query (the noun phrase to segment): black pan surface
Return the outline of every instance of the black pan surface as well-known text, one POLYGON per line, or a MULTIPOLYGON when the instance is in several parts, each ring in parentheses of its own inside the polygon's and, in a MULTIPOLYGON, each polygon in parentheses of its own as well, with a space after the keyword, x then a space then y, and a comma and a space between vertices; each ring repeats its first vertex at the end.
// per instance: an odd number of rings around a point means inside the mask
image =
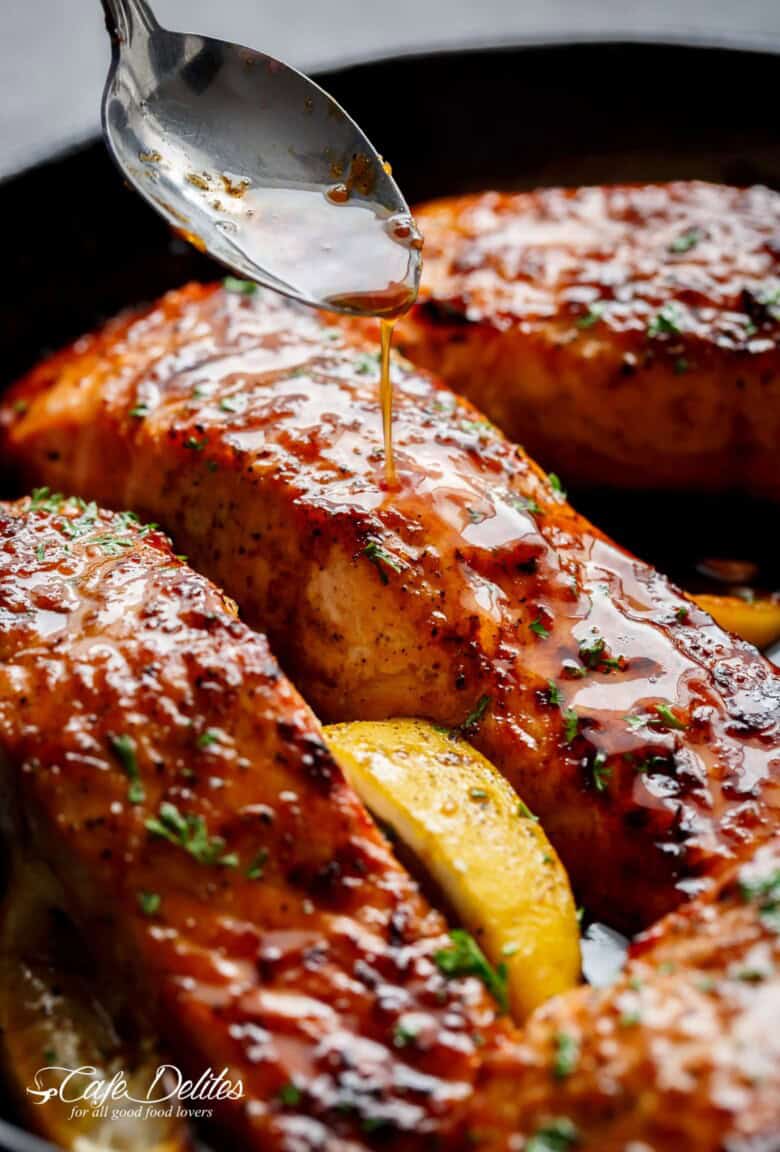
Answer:
MULTIPOLYGON (((479 189, 694 178, 742 184, 761 183, 780 189, 780 122, 777 115, 778 56, 771 53, 655 43, 595 43, 472 49, 381 60, 329 72, 317 78, 356 117, 391 165, 409 201, 479 189)), ((169 232, 153 211, 123 185, 98 139, 0 183, 0 217, 3 221, 5 301, 0 311, 0 389, 32 366, 41 355, 68 342, 124 307, 140 304, 190 279, 210 279, 222 272, 169 232)), ((574 502, 626 545, 687 582, 696 556, 714 552, 759 560, 767 585, 780 588, 780 566, 772 525, 778 523, 777 508, 729 500, 654 495, 626 498, 603 493, 578 493, 574 502)), ((37 1152, 43 1145, 0 1121, 0 1148, 15 1152, 37 1152)))

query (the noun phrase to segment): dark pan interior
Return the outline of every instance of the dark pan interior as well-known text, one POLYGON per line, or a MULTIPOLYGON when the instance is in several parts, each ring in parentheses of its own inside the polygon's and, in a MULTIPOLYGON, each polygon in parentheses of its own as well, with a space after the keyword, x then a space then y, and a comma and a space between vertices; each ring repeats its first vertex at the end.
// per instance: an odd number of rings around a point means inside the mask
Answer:
MULTIPOLYGON (((489 49, 415 56, 357 65, 320 76, 321 81, 359 121, 392 165, 410 203, 432 196, 491 187, 518 188, 540 185, 697 178, 744 184, 760 182, 780 189, 780 122, 777 115, 777 55, 688 46, 602 43, 489 49)), ((176 238, 142 201, 123 186, 100 142, 93 141, 0 184, 0 212, 4 226, 5 303, 0 310, 0 390, 47 352, 67 343, 120 309, 146 301, 187 280, 220 275, 214 265, 176 238)), ((780 561, 771 524, 778 522, 776 509, 734 499, 655 495, 624 497, 602 493, 578 493, 576 503, 630 548, 687 582, 695 558, 708 553, 749 557, 763 564, 763 583, 780 588, 780 561)), ((0 1122, 0 1148, 33 1152, 33 1146, 0 1122)))

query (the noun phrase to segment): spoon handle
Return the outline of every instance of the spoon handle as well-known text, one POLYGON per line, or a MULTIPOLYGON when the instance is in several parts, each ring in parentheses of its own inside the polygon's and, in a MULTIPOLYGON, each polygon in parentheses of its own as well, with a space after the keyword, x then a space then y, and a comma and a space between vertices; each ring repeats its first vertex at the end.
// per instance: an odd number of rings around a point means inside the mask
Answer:
POLYGON ((149 32, 158 27, 157 21, 145 0, 102 0, 108 30, 113 39, 118 39, 124 42, 128 42, 136 30, 149 32))

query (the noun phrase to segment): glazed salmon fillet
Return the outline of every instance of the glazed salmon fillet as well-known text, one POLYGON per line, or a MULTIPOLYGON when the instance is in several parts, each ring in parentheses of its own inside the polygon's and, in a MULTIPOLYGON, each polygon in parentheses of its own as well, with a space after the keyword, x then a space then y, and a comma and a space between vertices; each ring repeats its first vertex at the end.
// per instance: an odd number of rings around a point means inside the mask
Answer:
POLYGON ((628 555, 575 512, 545 475, 472 407, 426 373, 400 361, 395 370, 396 490, 386 485, 377 394, 376 346, 270 295, 193 286, 172 294, 144 314, 120 320, 45 363, 9 394, 0 413, 0 453, 22 478, 159 520, 194 564, 234 596, 247 622, 266 631, 283 666, 323 721, 418 716, 467 733, 537 813, 569 872, 575 891, 593 916, 629 930, 649 924, 706 887, 747 849, 775 833, 780 767, 780 674, 753 647, 726 633, 649 566, 628 555))
POLYGON ((450 945, 443 918, 428 908, 340 774, 311 712, 281 673, 264 639, 240 623, 222 593, 175 558, 163 535, 84 503, 42 496, 0 508, 0 752, 7 791, 17 795, 16 819, 7 831, 19 857, 46 861, 60 905, 75 918, 108 987, 126 989, 125 1014, 145 1017, 194 1080, 209 1068, 244 1086, 241 1097, 214 1105, 243 1148, 361 1148, 366 1133, 387 1127, 413 1149, 453 1128, 476 1072, 478 1031, 490 1036, 496 1011, 483 986, 473 979, 447 980, 436 967, 435 952, 450 945), (420 1043, 403 1046, 397 1039, 417 1029, 420 1043))
POLYGON ((217 589, 175 557, 163 535, 126 514, 106 514, 93 505, 39 491, 29 500, 0 505, 0 763, 5 791, 4 830, 14 847, 14 872, 46 866, 52 907, 72 916, 101 989, 107 981, 116 1012, 142 1022, 193 1077, 221 1069, 242 1095, 212 1104, 237 1148, 302 1152, 376 1149, 588 1149, 609 1152, 639 1147, 665 1152, 770 1147, 780 1128, 780 1064, 777 1033, 780 855, 767 844, 708 893, 661 923, 634 945, 634 959, 614 989, 581 989, 555 999, 533 1017, 524 1033, 512 1032, 474 977, 445 978, 435 959, 450 944, 442 917, 428 907, 340 776, 310 711, 281 673, 262 637, 246 629, 217 589))
POLYGON ((779 500, 777 447, 780 442, 780 194, 761 187, 741 189, 689 181, 667 184, 543 190, 513 195, 495 192, 436 200, 421 206, 415 215, 425 238, 423 284, 418 304, 398 326, 398 344, 414 362, 437 372, 455 390, 465 395, 546 467, 560 472, 572 485, 717 490, 736 489, 779 500))

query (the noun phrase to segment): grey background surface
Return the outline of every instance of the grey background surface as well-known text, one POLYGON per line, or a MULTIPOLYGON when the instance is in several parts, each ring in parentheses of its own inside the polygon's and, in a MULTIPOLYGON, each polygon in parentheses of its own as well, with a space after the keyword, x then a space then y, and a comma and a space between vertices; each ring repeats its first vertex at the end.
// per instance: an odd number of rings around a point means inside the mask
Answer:
MULTIPOLYGON (((625 38, 682 39, 755 47, 780 47, 780 0, 518 0, 335 0, 154 0, 155 11, 163 24, 247 43, 307 69, 423 47, 524 40, 625 38)), ((108 59, 108 44, 98 0, 0 0, 0 175, 29 164, 51 149, 75 142, 97 129, 99 100, 108 59)))

